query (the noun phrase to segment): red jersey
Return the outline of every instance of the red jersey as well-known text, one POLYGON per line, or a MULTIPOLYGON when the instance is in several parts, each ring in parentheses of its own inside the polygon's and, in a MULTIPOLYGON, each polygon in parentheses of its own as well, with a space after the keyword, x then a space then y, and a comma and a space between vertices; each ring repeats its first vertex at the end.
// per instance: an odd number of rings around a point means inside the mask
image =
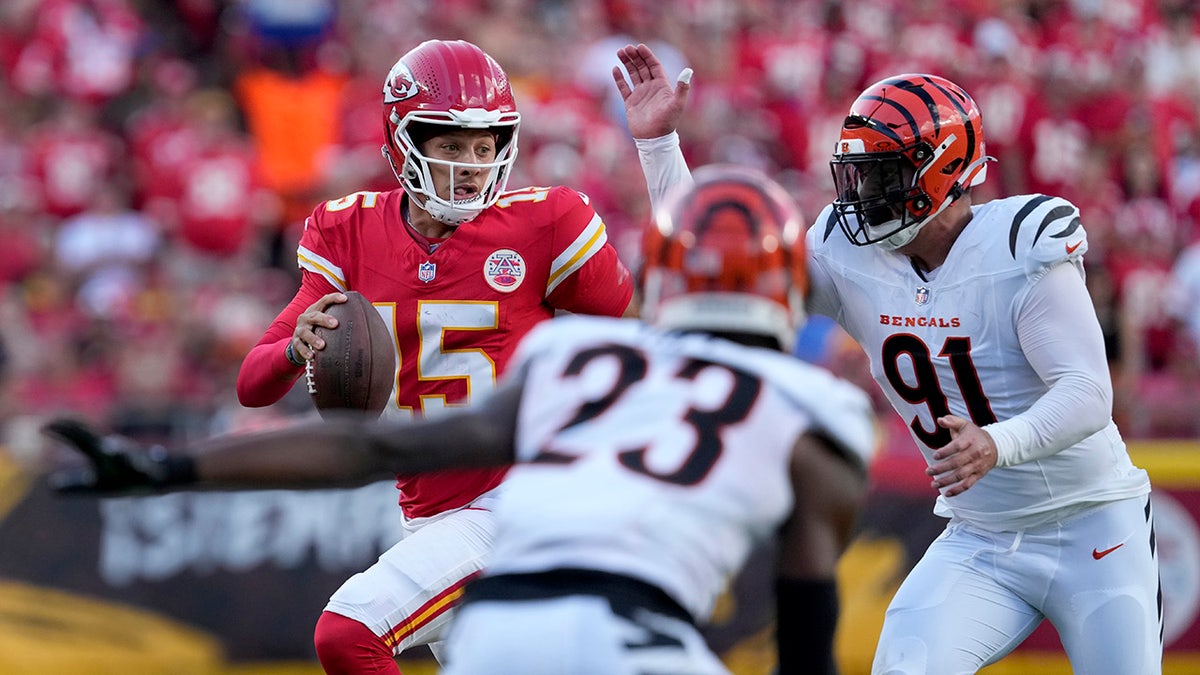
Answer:
MULTIPOLYGON (((244 361, 238 383, 239 396, 245 405, 267 405, 284 395, 300 372, 287 365, 283 341, 291 338, 297 316, 324 293, 354 289, 371 300, 394 334, 398 350, 397 384, 387 414, 430 414, 492 388, 524 333, 557 311, 618 316, 626 309, 632 296, 632 277, 607 240, 605 225, 583 194, 564 187, 522 189, 505 193, 498 202, 432 249, 402 223, 403 190, 355 193, 319 206, 307 220, 297 253, 303 276, 301 291, 244 361), (292 378, 280 384, 283 372, 292 378)), ((464 505, 500 482, 503 470, 473 470, 398 477, 401 505, 409 517, 427 516, 464 505)))
POLYGON ((218 256, 233 256, 242 250, 252 235, 255 224, 255 200, 261 184, 257 171, 257 158, 251 146, 235 138, 215 139, 179 164, 180 197, 178 201, 180 234, 185 241, 196 249, 218 256))
POLYGON ((118 137, 89 122, 53 120, 42 124, 29 136, 28 145, 33 172, 40 185, 43 209, 54 217, 62 219, 81 213, 90 206, 96 193, 104 189, 105 183, 110 182, 125 151, 124 142, 118 137))

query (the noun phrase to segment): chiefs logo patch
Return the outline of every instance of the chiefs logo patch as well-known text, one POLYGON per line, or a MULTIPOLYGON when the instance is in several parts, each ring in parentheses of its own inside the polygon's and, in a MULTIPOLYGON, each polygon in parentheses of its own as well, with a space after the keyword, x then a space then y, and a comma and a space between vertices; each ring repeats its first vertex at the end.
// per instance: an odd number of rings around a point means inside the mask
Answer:
POLYGON ((410 69, 403 61, 399 61, 391 69, 384 84, 383 91, 385 105, 411 98, 419 93, 419 88, 410 69))
POLYGON ((499 249, 490 254, 485 261, 483 273, 486 281, 495 290, 506 293, 514 292, 524 280, 526 272, 526 264, 522 257, 517 252, 510 249, 499 249))

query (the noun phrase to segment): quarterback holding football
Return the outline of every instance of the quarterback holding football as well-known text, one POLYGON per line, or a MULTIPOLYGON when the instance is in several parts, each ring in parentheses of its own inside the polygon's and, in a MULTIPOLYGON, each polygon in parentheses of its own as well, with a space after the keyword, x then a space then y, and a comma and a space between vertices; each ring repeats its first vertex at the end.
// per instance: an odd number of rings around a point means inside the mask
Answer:
MULTIPOLYGON (((400 57, 383 81, 381 115, 384 138, 383 152, 401 186, 388 192, 358 192, 318 205, 306 222, 296 255, 303 279, 295 296, 245 358, 236 385, 244 406, 268 406, 283 397, 326 343, 317 331, 337 325, 328 310, 351 290, 361 293, 381 314, 395 343, 397 374, 383 417, 432 415, 492 389, 522 335, 557 311, 614 316, 623 315, 632 300, 632 277, 607 240, 605 224, 584 193, 562 186, 507 189, 522 123, 507 76, 498 63, 472 43, 430 39, 400 57)), ((397 672, 392 656, 412 646, 432 643, 433 652, 465 583, 479 572, 491 542, 490 492, 501 482, 503 469, 476 469, 396 477, 407 536, 335 592, 315 629, 318 655, 326 672, 397 672)))

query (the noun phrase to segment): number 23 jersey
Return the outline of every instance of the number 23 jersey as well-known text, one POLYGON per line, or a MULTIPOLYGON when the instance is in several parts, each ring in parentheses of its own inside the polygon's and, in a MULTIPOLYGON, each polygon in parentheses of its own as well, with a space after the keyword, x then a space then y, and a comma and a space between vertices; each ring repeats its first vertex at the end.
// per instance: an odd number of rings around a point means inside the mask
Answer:
MULTIPOLYGON (((618 316, 627 308, 632 294, 631 275, 608 242, 604 224, 583 194, 564 187, 514 189, 432 249, 415 238, 402 219, 403 190, 355 193, 319 206, 308 220, 296 254, 307 284, 326 280, 333 290, 357 290, 372 302, 392 332, 398 351, 398 382, 385 415, 427 415, 491 390, 522 336, 537 323, 554 315, 556 310, 618 316)), ((462 506, 498 483, 503 472, 470 470, 398 478, 401 504, 409 518, 425 516, 462 506)))
MULTIPOLYGON (((856 247, 843 236, 827 206, 807 234, 811 286, 808 309, 832 317, 861 345, 870 359, 872 376, 909 427, 918 448, 930 464, 933 451, 951 441, 950 432, 937 426, 936 418, 953 413, 983 427, 1027 412, 1051 387, 1031 364, 1019 338, 1018 323, 1031 289, 1041 277, 1058 265, 1072 265, 1082 274, 1082 257, 1088 246, 1077 208, 1065 200, 1041 195, 1023 195, 972 206, 973 215, 943 263, 933 274, 919 275, 909 257, 874 246, 856 247)), ((960 517, 987 529, 1017 529, 1033 526, 1095 502, 1142 494, 1150 490, 1146 473, 1133 465, 1111 418, 1105 428, 1040 459, 994 468, 969 490, 951 498, 939 496, 935 513, 960 517)), ((1107 386, 1110 377, 1102 360, 1088 377, 1107 386)), ((1091 304, 1080 283, 1078 301, 1091 304)))
POLYGON ((697 618, 707 618, 716 598, 755 544, 772 537, 793 506, 790 461, 797 436, 811 429, 832 439, 851 461, 864 464, 874 445, 873 418, 865 392, 819 368, 774 350, 747 347, 702 335, 659 332, 638 321, 574 316, 543 323, 524 340, 509 375, 524 374, 515 445, 517 462, 507 476, 495 509, 497 532, 489 570, 493 574, 526 573, 565 568, 593 569, 637 578, 663 589, 697 618))

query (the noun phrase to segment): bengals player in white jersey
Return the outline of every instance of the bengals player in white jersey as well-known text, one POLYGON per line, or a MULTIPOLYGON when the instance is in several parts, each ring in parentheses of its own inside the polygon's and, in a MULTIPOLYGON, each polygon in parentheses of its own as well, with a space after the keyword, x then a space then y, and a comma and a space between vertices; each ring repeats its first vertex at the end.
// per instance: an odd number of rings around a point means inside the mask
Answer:
MULTIPOLYGON (((710 616, 717 598, 757 544, 780 536, 778 611, 782 626, 805 619, 810 598, 788 585, 815 571, 830 575, 851 534, 866 489, 866 463, 874 444, 874 425, 866 393, 786 354, 800 322, 805 281, 802 230, 797 208, 780 186, 759 172, 715 165, 697 171, 695 187, 676 197, 647 232, 644 277, 644 311, 647 322, 571 315, 538 325, 522 342, 496 393, 476 406, 421 423, 340 421, 199 442, 188 454, 159 456, 110 442, 105 454, 95 433, 71 421, 57 421, 47 428, 95 462, 92 474, 60 477, 59 488, 99 491, 203 484, 233 486, 317 484, 368 477, 386 469, 404 472, 470 464, 514 464, 495 503, 496 539, 488 569, 468 587, 447 641, 446 674, 727 673, 695 627, 710 616)), ((791 634, 780 642, 780 673, 826 673, 832 666, 830 642, 791 634)))
MULTIPOLYGON (((313 329, 337 325, 325 309, 346 299, 342 292, 355 289, 375 304, 393 333, 398 351, 397 382, 385 417, 427 416, 490 391, 521 337, 536 324, 559 311, 619 316, 630 306, 633 280, 606 237, 605 225, 584 194, 563 186, 505 190, 517 149, 520 118, 505 72, 491 57, 469 42, 429 40, 398 59, 383 85, 384 153, 402 187, 389 192, 359 192, 319 205, 307 219, 297 253, 302 280, 297 293, 245 359, 236 384, 240 401, 249 407, 270 405, 284 396, 303 372, 305 361, 325 346, 313 329)), ((487 469, 398 477, 399 498, 408 535, 335 593, 316 627, 317 656, 328 673, 398 672, 392 657, 410 646, 436 642, 466 581, 480 570, 492 536, 491 491, 501 482, 503 470, 487 469)))
MULTIPOLYGON (((1082 262, 1088 243, 1076 206, 1048 195, 1021 195, 973 205, 970 190, 985 179, 987 161, 980 110, 963 89, 936 75, 902 74, 873 83, 851 104, 831 161, 837 196, 808 231, 809 311, 832 316, 867 352, 873 375, 910 429, 938 495, 934 512, 949 519, 947 527, 907 577, 889 606, 874 662, 874 674, 971 673, 1006 656, 1046 618, 1055 626, 1075 672, 1118 675, 1158 675, 1162 658, 1162 608, 1148 475, 1133 464, 1112 418, 1112 388, 1100 327, 1085 283, 1082 262)), ((690 181, 671 119, 657 119, 656 125, 635 130, 647 179, 657 201, 669 186, 690 181)), ((671 96, 671 88, 652 53, 628 49, 620 54, 629 72, 641 79, 639 96, 671 96)))

